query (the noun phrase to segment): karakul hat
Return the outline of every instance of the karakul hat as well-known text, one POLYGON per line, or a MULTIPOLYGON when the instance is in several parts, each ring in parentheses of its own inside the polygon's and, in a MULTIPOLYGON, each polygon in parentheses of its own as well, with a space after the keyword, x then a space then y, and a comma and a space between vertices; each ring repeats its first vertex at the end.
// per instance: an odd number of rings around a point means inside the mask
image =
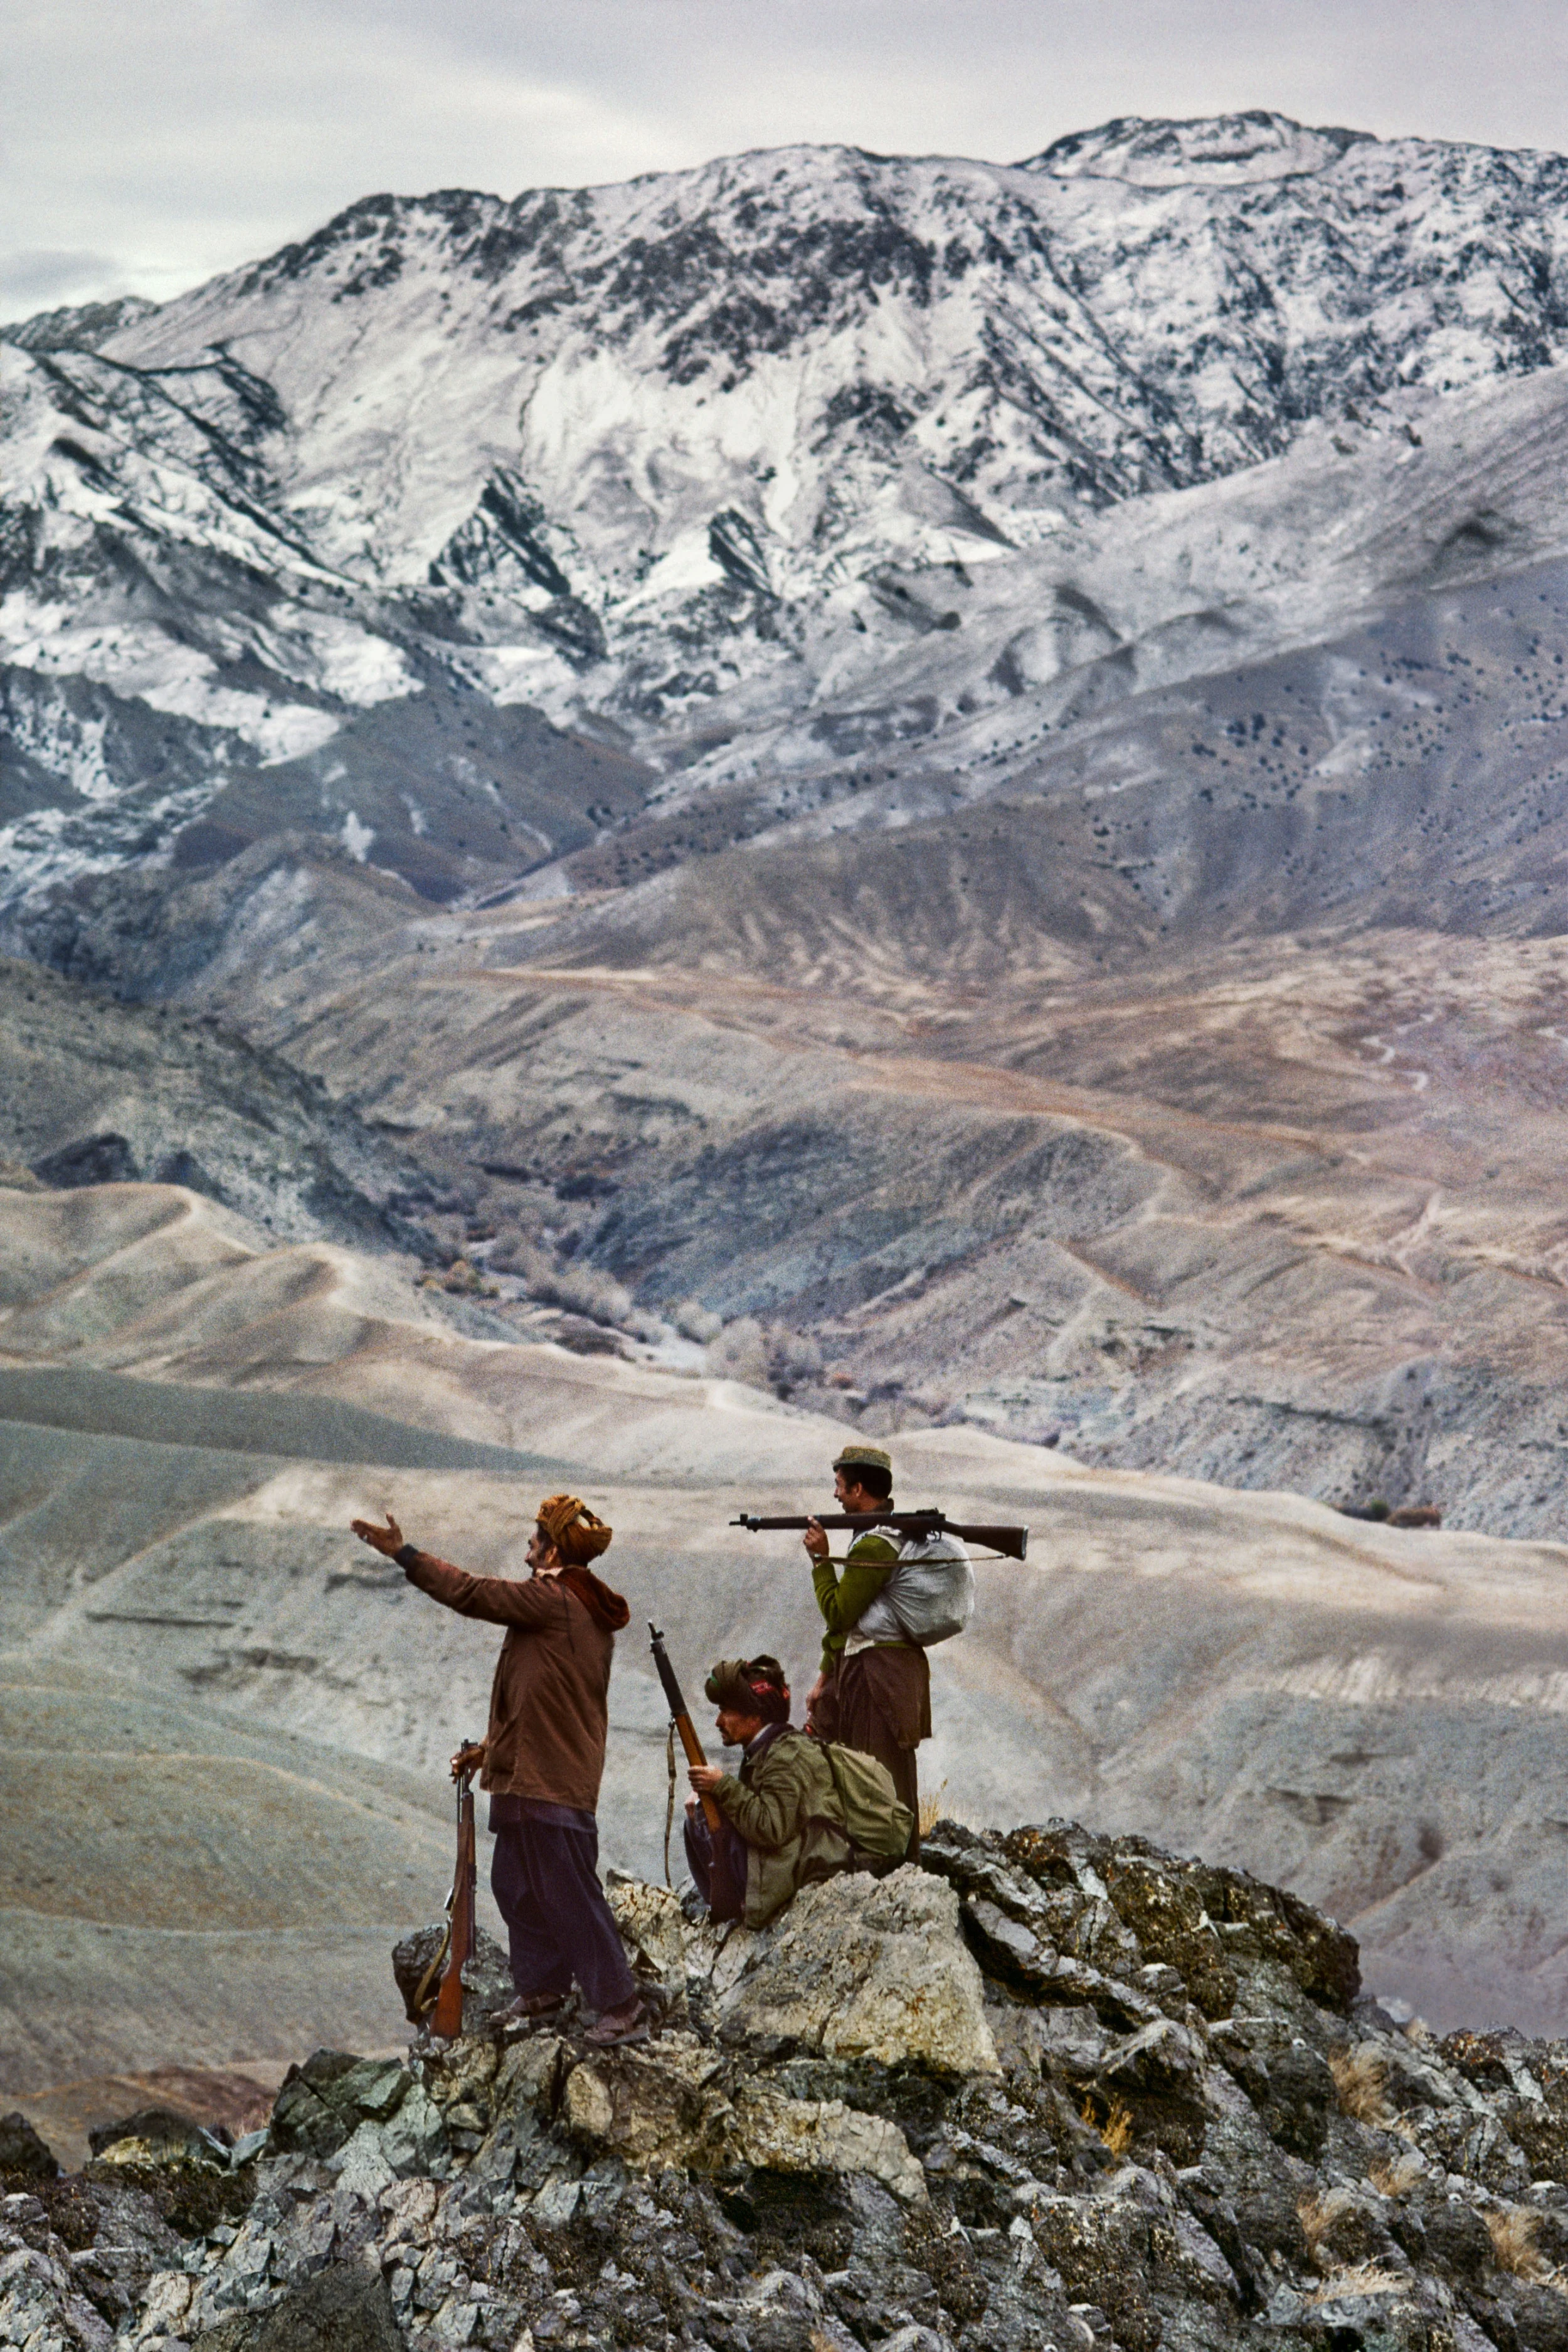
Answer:
POLYGON ((849 1443, 841 1447, 831 1466, 836 1470, 859 1465, 880 1468, 891 1474, 892 1468, 890 1454, 883 1449, 864 1443, 849 1443))

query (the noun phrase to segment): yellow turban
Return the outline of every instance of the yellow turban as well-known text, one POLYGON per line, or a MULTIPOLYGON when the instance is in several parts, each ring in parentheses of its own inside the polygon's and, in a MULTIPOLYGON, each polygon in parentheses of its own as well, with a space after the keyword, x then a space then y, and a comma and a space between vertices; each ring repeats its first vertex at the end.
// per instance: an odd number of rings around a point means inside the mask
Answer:
POLYGON ((612 1538, 612 1529, 575 1496, 563 1494, 548 1497, 538 1506, 537 1523, 568 1565, 584 1566, 605 1550, 612 1538))

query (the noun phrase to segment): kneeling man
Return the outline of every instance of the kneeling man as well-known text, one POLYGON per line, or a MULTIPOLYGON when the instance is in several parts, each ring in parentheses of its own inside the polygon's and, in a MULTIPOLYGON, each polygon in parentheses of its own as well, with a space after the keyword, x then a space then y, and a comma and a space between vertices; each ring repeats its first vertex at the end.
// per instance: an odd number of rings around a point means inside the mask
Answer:
POLYGON ((843 1817, 830 1766, 821 1744, 790 1726, 790 1693, 778 1660, 763 1654, 750 1660, 721 1660, 707 1678, 704 1694, 717 1707, 717 1729, 723 1743, 744 1751, 738 1776, 712 1764, 690 1768, 689 1778, 697 1795, 688 1801, 685 1836, 688 1861, 695 1885, 715 1921, 739 1920, 759 1927, 784 1907, 806 1875, 824 1875, 845 1866, 846 1843, 830 1825, 843 1817), (718 1832, 710 1829, 698 1800, 710 1796, 721 1815, 718 1832))

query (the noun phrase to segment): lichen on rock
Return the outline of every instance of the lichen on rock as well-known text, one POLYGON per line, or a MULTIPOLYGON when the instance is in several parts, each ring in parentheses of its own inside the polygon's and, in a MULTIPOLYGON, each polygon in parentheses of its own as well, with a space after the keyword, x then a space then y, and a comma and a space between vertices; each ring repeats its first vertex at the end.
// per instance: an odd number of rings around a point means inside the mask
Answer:
POLYGON ((961 1936, 958 1904, 949 1890, 927 1873, 907 1864, 879 1882, 843 1875, 802 1891, 777 1921, 747 1941, 738 1972, 724 1979, 712 2006, 723 2038, 788 2045, 837 2058, 919 2064, 958 2074, 996 2073, 997 2060, 985 2018, 980 1969, 961 1936))

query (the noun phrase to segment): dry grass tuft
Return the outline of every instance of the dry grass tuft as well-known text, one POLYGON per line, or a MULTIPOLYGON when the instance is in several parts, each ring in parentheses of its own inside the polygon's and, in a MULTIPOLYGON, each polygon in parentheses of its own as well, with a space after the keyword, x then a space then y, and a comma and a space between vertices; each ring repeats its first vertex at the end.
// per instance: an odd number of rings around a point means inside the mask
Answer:
POLYGON ((1492 2244, 1494 2260, 1500 2270, 1526 2280, 1542 2282, 1551 2276, 1551 2267, 1536 2250, 1535 2241, 1541 2220, 1540 2214, 1527 2209, 1510 2207, 1486 2212, 1484 2219, 1492 2244))
POLYGON ((1386 2063, 1377 2053, 1363 2046, 1330 2054, 1328 2063, 1335 2083, 1342 2109, 1353 2118, 1368 2125, 1387 2126, 1394 2113, 1386 2095, 1386 2063))
POLYGON ((1131 2147, 1134 2135, 1134 2123, 1131 2112, 1120 2099, 1113 2099, 1108 2115, 1103 2122, 1098 2119, 1091 2103, 1086 2100, 1080 2110, 1080 2119, 1097 2132, 1110 2152, 1119 2158, 1125 2156, 1131 2147))
POLYGON ((921 1797, 918 1803, 918 1826, 922 1837, 931 1832, 939 1819, 942 1818, 945 1811, 944 1800, 948 1784, 945 1779, 933 1792, 921 1797))
POLYGON ((1327 2267, 1327 2263, 1321 2251, 1324 2239, 1337 2219, 1355 2201, 1351 2192, 1342 2187, 1303 2198, 1298 2205, 1298 2214, 1306 2242, 1309 2257, 1317 2267, 1327 2267))
POLYGON ((1317 2305, 1342 2298, 1397 2293, 1409 2290, 1411 2283, 1407 2277, 1390 2272, 1375 2263, 1368 2262, 1337 2272, 1309 2291, 1304 2299, 1310 2305, 1317 2305))
POLYGON ((1366 2177, 1382 2196, 1392 2199, 1402 2196, 1422 2178, 1427 2168, 1418 2151, 1413 2148, 1396 2158, 1377 2160, 1370 2167, 1366 2177))

